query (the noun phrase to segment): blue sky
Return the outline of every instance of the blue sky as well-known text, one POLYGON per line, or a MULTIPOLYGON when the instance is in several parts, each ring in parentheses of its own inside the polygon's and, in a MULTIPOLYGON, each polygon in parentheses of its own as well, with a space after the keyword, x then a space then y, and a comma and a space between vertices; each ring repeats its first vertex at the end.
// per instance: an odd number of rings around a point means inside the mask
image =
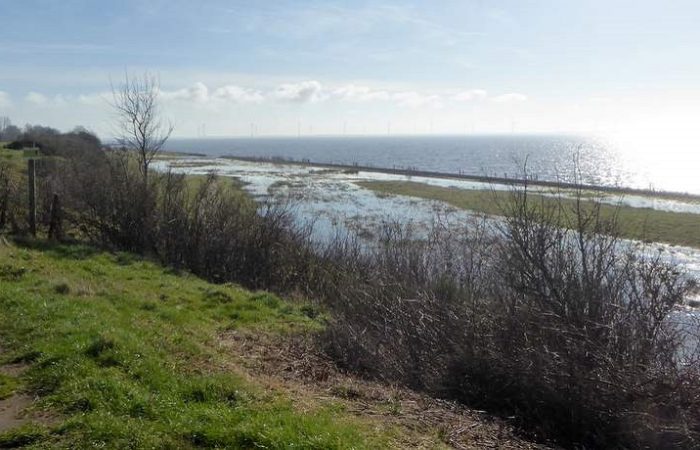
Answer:
POLYGON ((389 127, 393 133, 533 132, 603 132, 626 133, 654 128, 660 133, 691 133, 700 118, 700 2, 683 0, 562 0, 322 1, 169 1, 0 0, 0 115, 7 115, 16 123, 41 123, 65 129, 82 124, 107 137, 111 118, 108 102, 111 79, 117 85, 126 70, 136 75, 147 70, 161 77, 163 113, 175 123, 177 136, 196 136, 204 123, 207 135, 249 135, 253 123, 259 135, 303 134, 386 134, 389 127))

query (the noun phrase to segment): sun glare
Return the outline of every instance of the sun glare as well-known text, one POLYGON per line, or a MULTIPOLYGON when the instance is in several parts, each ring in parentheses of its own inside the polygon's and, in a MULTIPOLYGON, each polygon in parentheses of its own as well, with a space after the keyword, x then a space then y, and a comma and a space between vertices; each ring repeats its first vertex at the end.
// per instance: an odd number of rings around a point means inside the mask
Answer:
POLYGON ((626 168, 638 176, 637 182, 656 189, 662 186, 666 189, 695 192, 700 191, 700 130, 689 125, 687 118, 667 117, 654 120, 646 119, 628 123, 618 131, 609 133, 607 137, 612 149, 616 152, 626 168))

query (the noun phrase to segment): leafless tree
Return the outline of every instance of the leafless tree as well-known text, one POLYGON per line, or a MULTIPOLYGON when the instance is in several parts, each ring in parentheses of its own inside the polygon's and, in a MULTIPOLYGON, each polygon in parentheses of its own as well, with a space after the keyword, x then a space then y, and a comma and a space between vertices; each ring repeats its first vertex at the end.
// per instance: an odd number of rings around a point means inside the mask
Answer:
POLYGON ((2 133, 5 129, 11 125, 11 123, 10 119, 6 116, 0 116, 0 133, 2 133))
POLYGON ((118 87, 112 86, 113 101, 112 105, 117 114, 117 141, 120 146, 135 155, 144 183, 148 183, 149 166, 152 161, 163 148, 173 129, 173 124, 162 119, 158 99, 160 90, 158 78, 151 74, 145 73, 141 76, 131 76, 126 72, 124 82, 118 87))
POLYGON ((6 130, 8 130, 8 128, 12 127, 12 124, 8 116, 0 116, 0 140, 5 140, 6 130))

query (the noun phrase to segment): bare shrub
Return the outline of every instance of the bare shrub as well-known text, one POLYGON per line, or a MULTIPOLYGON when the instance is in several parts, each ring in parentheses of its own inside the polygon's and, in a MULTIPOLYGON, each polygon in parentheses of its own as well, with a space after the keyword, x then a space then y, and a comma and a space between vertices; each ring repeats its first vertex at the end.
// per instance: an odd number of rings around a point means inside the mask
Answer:
POLYGON ((685 348, 688 329, 697 327, 697 323, 678 327, 669 319, 693 283, 656 255, 641 256, 632 243, 617 238, 615 218, 603 220, 598 205, 579 201, 569 210, 563 209, 572 203, 533 202, 526 189, 514 191, 501 223, 478 222, 460 233, 443 230, 421 240, 404 227, 387 226, 381 246, 366 252, 343 248, 331 256, 337 262, 325 295, 334 315, 323 342, 328 352, 348 368, 452 398, 508 416, 516 416, 519 424, 539 436, 553 438, 564 444, 603 447, 623 446, 665 448, 696 447, 700 429, 697 361, 685 348))
MULTIPOLYGON (((645 424, 660 421, 654 435, 663 436, 667 444, 693 446, 695 435, 683 432, 672 438, 665 430, 662 418, 638 408, 640 400, 647 401, 665 384, 677 379, 683 338, 670 326, 668 318, 691 286, 674 268, 664 263, 659 255, 642 259, 633 244, 619 240, 614 217, 603 221, 598 205, 576 201, 571 212, 565 210, 562 203, 529 202, 527 188, 514 193, 505 221, 499 232, 501 239, 496 251, 495 282, 490 296, 495 305, 493 312, 499 325, 494 334, 493 350, 486 356, 495 362, 492 374, 471 373, 468 360, 462 364, 465 378, 473 383, 476 377, 486 377, 482 382, 487 390, 480 396, 496 400, 491 406, 517 410, 521 418, 567 441, 599 446, 627 443, 644 444, 637 429, 630 426, 630 417, 646 415, 645 424), (494 393, 494 375, 503 381, 494 393), (568 229, 560 228, 568 220, 568 229)), ((666 390, 664 402, 673 400, 674 392, 666 390)), ((675 408, 674 416, 681 412, 670 404, 665 406, 666 414, 675 408)), ((465 389, 465 399, 475 401, 465 389)))
POLYGON ((144 185, 131 155, 111 152, 104 159, 87 164, 82 159, 70 159, 62 169, 67 174, 64 178, 64 190, 69 207, 72 212, 69 219, 84 237, 106 246, 143 253, 152 253, 155 242, 154 216, 156 203, 157 183, 150 180, 148 185, 144 185))
POLYGON ((478 220, 471 226, 456 233, 438 225, 426 239, 411 229, 394 223, 386 224, 379 245, 363 250, 355 239, 329 253, 333 272, 323 278, 334 281, 323 293, 333 312, 332 324, 327 331, 328 350, 348 368, 390 380, 403 382, 414 388, 432 389, 442 384, 443 375, 450 364, 449 357, 465 342, 478 338, 481 318, 466 313, 468 308, 477 309, 485 286, 482 281, 487 270, 489 234, 485 222, 478 220))
POLYGON ((2 161, 0 163, 0 231, 7 228, 14 233, 19 233, 25 230, 27 226, 26 189, 27 182, 25 177, 15 171, 10 163, 2 161))
POLYGON ((212 175, 196 181, 171 173, 153 173, 145 186, 141 181, 140 163, 128 153, 110 152, 98 166, 86 166, 80 161, 69 161, 70 182, 66 184, 67 196, 70 200, 74 227, 79 227, 83 235, 99 245, 149 254, 176 268, 185 269, 215 282, 236 282, 252 288, 270 289, 278 292, 309 291, 311 275, 316 259, 311 245, 309 228, 295 226, 289 211, 270 205, 258 205, 232 189, 228 182, 212 175))
POLYGON ((166 203, 169 219, 160 229, 160 235, 171 238, 160 241, 163 245, 158 252, 163 255, 175 253, 175 258, 181 258, 181 264, 188 269, 209 279, 220 282, 233 281, 255 288, 264 288, 280 292, 288 292, 298 289, 307 290, 311 271, 315 260, 310 242, 310 230, 294 226, 292 218, 288 211, 268 204, 258 205, 239 196, 226 184, 213 175, 208 177, 192 192, 184 188, 182 182, 174 182, 174 175, 168 174, 166 187, 161 196, 166 203), (189 239, 172 239, 171 224, 183 232, 189 239))

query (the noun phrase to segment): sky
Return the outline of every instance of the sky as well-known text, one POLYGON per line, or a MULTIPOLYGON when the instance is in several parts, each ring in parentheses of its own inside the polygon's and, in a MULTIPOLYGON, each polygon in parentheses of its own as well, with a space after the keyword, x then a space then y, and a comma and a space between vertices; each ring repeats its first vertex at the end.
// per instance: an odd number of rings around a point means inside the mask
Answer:
POLYGON ((0 116, 9 116, 15 124, 42 124, 68 130, 80 124, 107 138, 112 131, 111 86, 119 86, 127 72, 137 76, 147 72, 159 77, 162 114, 175 125, 175 136, 225 136, 490 133, 604 133, 623 136, 649 135, 652 139, 694 139, 700 122, 700 4, 697 0, 575 0, 295 1, 73 0, 0 0, 0 116))

